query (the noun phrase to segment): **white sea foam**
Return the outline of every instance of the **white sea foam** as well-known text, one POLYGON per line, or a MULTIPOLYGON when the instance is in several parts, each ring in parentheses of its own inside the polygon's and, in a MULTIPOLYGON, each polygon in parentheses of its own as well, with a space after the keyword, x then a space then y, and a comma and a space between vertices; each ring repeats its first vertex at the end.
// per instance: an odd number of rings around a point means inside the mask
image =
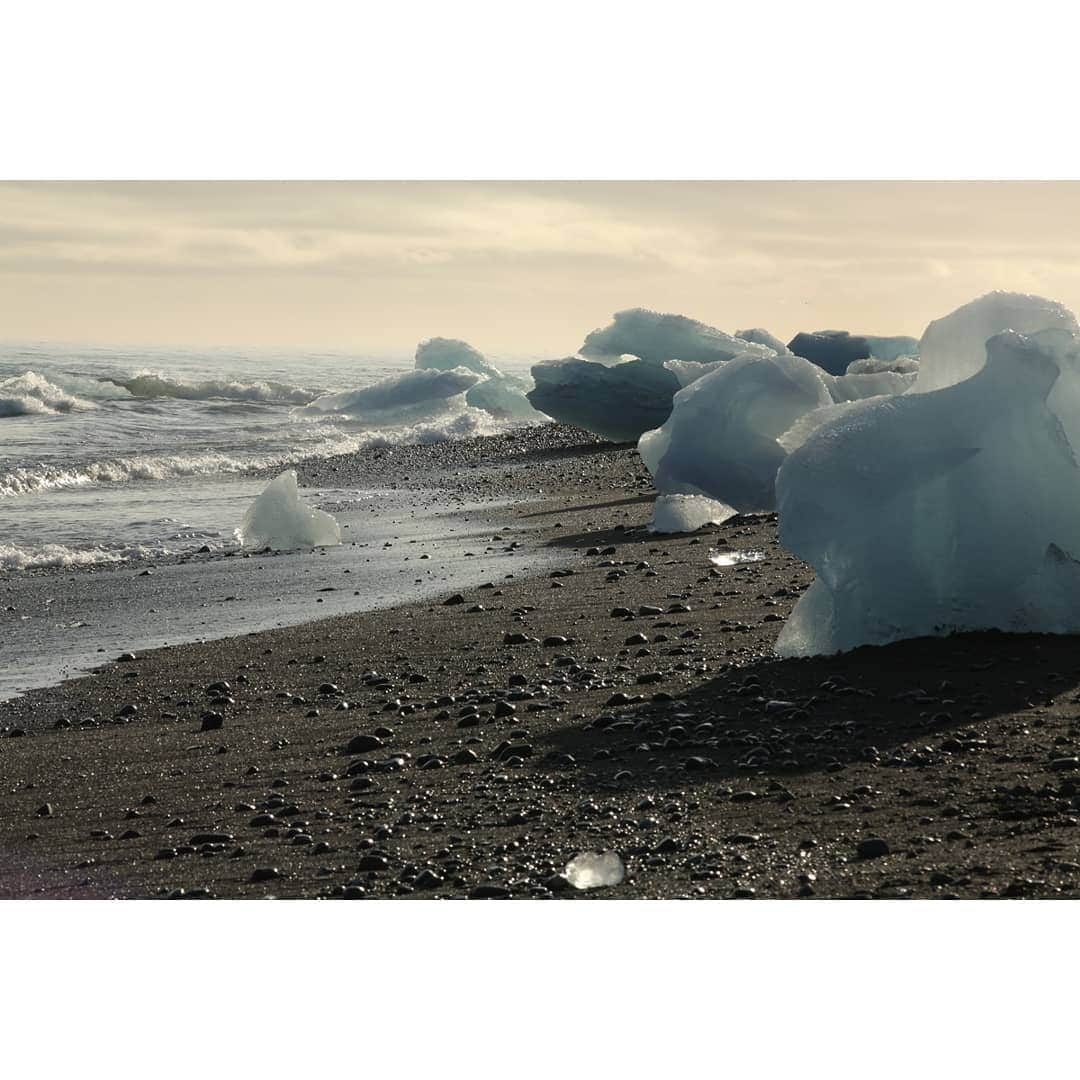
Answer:
POLYGON ((0 544, 0 570, 13 570, 119 564, 130 560, 164 556, 172 553, 166 549, 153 549, 139 545, 117 548, 92 547, 86 548, 74 548, 59 544, 46 544, 38 546, 0 544))
POLYGON ((418 423, 345 433, 334 426, 321 441, 300 443, 295 450, 281 453, 240 456, 212 451, 183 454, 144 454, 65 465, 45 463, 15 467, 0 473, 0 498, 50 491, 138 481, 161 481, 195 476, 239 474, 286 466, 310 458, 327 458, 368 448, 437 443, 501 433, 520 425, 495 419, 483 411, 466 407, 455 413, 418 423))
POLYGON ((316 399, 319 392, 290 384, 271 380, 248 382, 225 379, 210 379, 190 381, 179 379, 154 371, 141 371, 132 376, 101 381, 110 383, 138 399, 169 398, 197 401, 221 399, 235 401, 304 405, 316 399))
POLYGON ((93 403, 82 398, 33 371, 29 370, 19 375, 0 380, 0 417, 14 417, 41 414, 56 414, 93 408, 93 403))

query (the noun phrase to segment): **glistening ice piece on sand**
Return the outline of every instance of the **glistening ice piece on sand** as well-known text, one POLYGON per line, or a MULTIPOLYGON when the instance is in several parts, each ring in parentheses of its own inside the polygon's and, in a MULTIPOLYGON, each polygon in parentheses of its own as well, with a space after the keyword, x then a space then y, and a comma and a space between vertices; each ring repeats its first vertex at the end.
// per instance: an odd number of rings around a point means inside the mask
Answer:
POLYGON ((585 852, 578 855, 568 863, 564 871, 564 876, 571 886, 580 890, 620 885, 625 877, 625 867, 621 858, 615 850, 601 853, 585 852))
MULTIPOLYGON (((1027 336, 1006 330, 985 343, 985 364, 965 381, 937 390, 866 402, 818 428, 783 464, 776 479, 781 543, 815 567, 816 580, 787 621, 776 646, 781 655, 813 655, 919 636, 980 629, 1073 633, 1080 631, 1080 478, 1074 449, 1051 403, 1079 400, 1076 340, 1027 336)), ((957 337, 937 339, 935 361, 946 365, 968 363, 968 320, 950 316, 957 337)))
POLYGON ((692 532, 708 524, 720 524, 736 515, 737 511, 724 503, 701 495, 661 494, 656 499, 649 528, 651 532, 668 534, 692 532))
POLYGON ((274 479, 254 501, 248 510, 238 531, 241 544, 246 548, 261 548, 270 547, 276 550, 291 550, 295 548, 338 545, 341 541, 340 527, 332 515, 305 505, 299 498, 296 471, 287 470, 274 479))

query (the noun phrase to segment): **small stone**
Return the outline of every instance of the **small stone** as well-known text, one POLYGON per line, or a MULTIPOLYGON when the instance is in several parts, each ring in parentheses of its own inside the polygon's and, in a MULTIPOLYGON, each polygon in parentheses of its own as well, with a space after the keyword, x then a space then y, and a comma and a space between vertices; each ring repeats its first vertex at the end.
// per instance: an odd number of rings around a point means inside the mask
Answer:
POLYGON ((254 870, 250 880, 254 883, 266 881, 275 879, 281 876, 281 871, 276 867, 259 867, 254 870))
POLYGON ((891 850, 887 842, 883 839, 879 837, 871 837, 860 841, 857 847, 856 852, 859 858, 866 859, 876 858, 889 855, 891 850))

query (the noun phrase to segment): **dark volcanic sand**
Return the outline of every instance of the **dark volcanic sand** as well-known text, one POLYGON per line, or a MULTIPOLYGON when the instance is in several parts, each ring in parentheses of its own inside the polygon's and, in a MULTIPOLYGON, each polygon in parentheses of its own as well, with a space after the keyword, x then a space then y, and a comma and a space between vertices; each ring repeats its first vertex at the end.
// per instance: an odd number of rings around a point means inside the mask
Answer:
POLYGON ((655 537, 645 530, 653 493, 636 454, 554 427, 520 437, 375 452, 308 465, 300 474, 311 483, 357 482, 452 483, 466 496, 545 492, 548 501, 521 507, 518 524, 543 525, 524 542, 551 545, 565 553, 559 576, 487 583, 483 565, 461 603, 416 605, 158 651, 106 666, 99 674, 0 704, 0 897, 158 897, 184 893, 222 897, 741 897, 1059 897, 1080 895, 1080 655, 1074 638, 989 633, 920 640, 816 660, 778 660, 770 654, 777 630, 812 574, 778 546, 772 518, 739 519, 691 537, 655 537), (585 893, 566 891, 555 874, 579 851, 617 849, 629 868, 624 885, 585 893), (713 570, 709 548, 765 551, 765 561, 713 570), (201 731, 206 713, 220 715, 221 727, 201 731), (369 736, 369 748, 346 749, 357 736, 369 736))

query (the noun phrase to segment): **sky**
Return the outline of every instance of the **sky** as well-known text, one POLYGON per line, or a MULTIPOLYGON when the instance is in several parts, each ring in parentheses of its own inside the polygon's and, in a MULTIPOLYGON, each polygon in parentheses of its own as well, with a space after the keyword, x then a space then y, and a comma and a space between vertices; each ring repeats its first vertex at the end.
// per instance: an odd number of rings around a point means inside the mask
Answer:
POLYGON ((303 346, 408 353, 425 337, 458 337, 493 355, 569 355, 617 310, 639 306, 693 317, 728 331, 761 325, 787 340, 798 330, 837 328, 876 334, 920 334, 927 322, 994 288, 1036 293, 1080 307, 1080 183, 706 182, 130 182, 0 183, 0 339, 84 343, 303 346))

